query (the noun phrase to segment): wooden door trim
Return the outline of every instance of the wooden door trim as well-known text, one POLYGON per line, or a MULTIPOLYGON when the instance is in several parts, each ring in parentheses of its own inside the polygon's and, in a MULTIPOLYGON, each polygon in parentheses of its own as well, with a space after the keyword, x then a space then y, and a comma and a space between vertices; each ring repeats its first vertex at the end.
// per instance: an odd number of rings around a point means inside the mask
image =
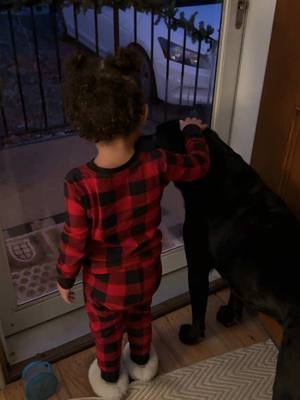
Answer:
POLYGON ((285 197, 289 183, 290 175, 291 168, 293 163, 300 134, 300 108, 296 107, 295 113, 289 134, 287 142, 285 158, 284 158, 281 178, 279 186, 279 192, 280 196, 285 197))
POLYGON ((259 314, 258 316, 262 326, 268 335, 272 340, 278 349, 280 348, 283 336, 283 327, 277 322, 270 317, 264 314, 260 313, 259 314))

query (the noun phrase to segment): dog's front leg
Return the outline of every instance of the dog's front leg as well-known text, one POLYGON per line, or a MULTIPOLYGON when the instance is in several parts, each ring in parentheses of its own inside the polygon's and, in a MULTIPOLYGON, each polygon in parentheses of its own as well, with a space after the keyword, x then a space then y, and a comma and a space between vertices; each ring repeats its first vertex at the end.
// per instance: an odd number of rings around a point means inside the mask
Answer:
POLYGON ((300 316, 292 317, 285 323, 284 330, 284 335, 278 357, 276 375, 273 390, 273 400, 300 400, 300 324, 300 316))
POLYGON ((186 344, 196 344, 204 337, 205 327, 205 318, 207 305, 209 286, 209 282, 208 278, 211 265, 211 260, 208 243, 208 232, 207 225, 202 221, 198 221, 196 217, 192 220, 186 220, 183 229, 183 233, 184 243, 188 267, 188 280, 192 311, 192 324, 185 324, 181 326, 179 334, 180 341, 186 344))

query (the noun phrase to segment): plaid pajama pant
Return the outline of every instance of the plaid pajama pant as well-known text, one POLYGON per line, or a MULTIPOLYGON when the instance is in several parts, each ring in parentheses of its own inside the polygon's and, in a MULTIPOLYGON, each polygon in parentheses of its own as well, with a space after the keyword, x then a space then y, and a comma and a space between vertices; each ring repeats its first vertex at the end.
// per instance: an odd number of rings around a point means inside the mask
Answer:
POLYGON ((92 296, 93 288, 85 285, 85 299, 86 303, 85 307, 90 321, 90 328, 95 340, 96 348, 96 355, 102 378, 108 381, 115 382, 118 378, 119 374, 122 351, 123 334, 126 329, 131 351, 131 357, 133 361, 139 364, 144 364, 148 362, 152 338, 152 331, 151 322, 152 318, 151 311, 151 299, 144 302, 128 306, 123 310, 111 310, 104 305, 96 301, 92 296))

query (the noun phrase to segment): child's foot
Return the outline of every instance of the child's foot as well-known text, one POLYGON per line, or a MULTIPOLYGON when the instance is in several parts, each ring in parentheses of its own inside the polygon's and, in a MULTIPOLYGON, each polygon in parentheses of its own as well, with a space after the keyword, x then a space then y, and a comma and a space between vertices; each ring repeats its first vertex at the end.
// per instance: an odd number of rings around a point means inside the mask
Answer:
POLYGON ((125 367, 123 365, 121 368, 119 379, 114 383, 109 382, 105 380, 101 377, 101 373, 98 365, 97 360, 94 360, 89 369, 88 377, 92 388, 95 394, 102 400, 121 400, 127 392, 129 380, 128 379, 128 374, 125 367))
POLYGON ((138 380, 146 382, 151 380, 157 375, 158 371, 158 359, 157 354, 153 346, 151 346, 150 356, 148 361, 144 365, 140 365, 136 363, 131 359, 130 352, 130 346, 128 342, 124 349, 123 355, 125 364, 128 371, 130 377, 134 380, 138 380))

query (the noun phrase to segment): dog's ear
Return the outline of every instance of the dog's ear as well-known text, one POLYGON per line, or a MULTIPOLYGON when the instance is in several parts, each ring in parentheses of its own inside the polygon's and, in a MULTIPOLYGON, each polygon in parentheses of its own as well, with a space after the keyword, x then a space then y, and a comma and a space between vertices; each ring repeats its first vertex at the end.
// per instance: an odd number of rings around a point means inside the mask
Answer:
POLYGON ((179 120, 171 120, 160 124, 156 127, 155 140, 157 147, 160 147, 166 150, 178 153, 185 153, 184 138, 179 125, 179 120))

